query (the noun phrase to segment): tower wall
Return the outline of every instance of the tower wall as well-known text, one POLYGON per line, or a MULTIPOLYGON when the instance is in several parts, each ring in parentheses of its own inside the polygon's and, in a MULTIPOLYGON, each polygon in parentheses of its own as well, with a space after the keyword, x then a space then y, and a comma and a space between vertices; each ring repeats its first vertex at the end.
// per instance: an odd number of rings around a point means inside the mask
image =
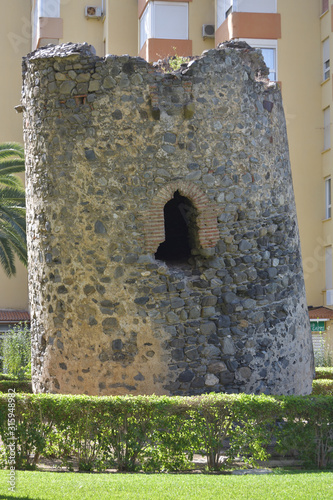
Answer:
POLYGON ((27 206, 34 391, 95 394, 197 394, 210 391, 285 394, 305 394, 311 392, 313 365, 312 343, 306 304, 284 114, 279 89, 265 80, 267 71, 260 53, 243 44, 225 44, 217 50, 210 50, 173 73, 166 73, 139 58, 108 56, 98 59, 88 45, 68 44, 43 48, 26 56, 23 66, 23 96, 27 178, 27 206), (177 192, 189 201, 192 209, 181 210, 191 234, 191 255, 186 262, 163 262, 154 255, 165 238, 164 208, 177 192))

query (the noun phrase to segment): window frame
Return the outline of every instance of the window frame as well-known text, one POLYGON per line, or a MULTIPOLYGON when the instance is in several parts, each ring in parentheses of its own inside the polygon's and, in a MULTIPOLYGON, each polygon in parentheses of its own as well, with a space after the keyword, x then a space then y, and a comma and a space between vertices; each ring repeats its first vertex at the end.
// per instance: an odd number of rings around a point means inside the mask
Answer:
POLYGON ((189 17, 188 6, 189 8, 188 2, 173 2, 167 1, 155 0, 151 2, 152 6, 152 15, 151 19, 152 25, 152 38, 167 39, 176 39, 189 40, 189 17), (183 7, 186 11, 186 37, 164 37, 158 36, 158 33, 156 33, 156 21, 158 6, 163 6, 173 8, 178 8, 183 7))
MULTIPOLYGON (((326 246, 325 249, 325 288, 326 292, 332 290, 333 288, 333 267, 332 250, 332 246, 326 246)), ((329 305, 333 305, 331 304, 326 304, 329 305)), ((326 302, 328 302, 327 299, 326 302)))
POLYGON ((330 176, 325 179, 325 219, 330 219, 332 215, 332 189, 331 191, 332 185, 331 180, 331 176, 330 176))
POLYGON ((225 11, 225 19, 227 19, 227 18, 233 11, 233 5, 231 4, 229 8, 225 11))
POLYGON ((227 18, 233 11, 233 0, 217 0, 216 5, 216 26, 218 27, 222 25, 223 23, 227 18))
POLYGON ((151 3, 148 3, 146 7, 139 20, 139 50, 142 50, 141 49, 147 40, 147 39, 152 38, 151 33, 152 30, 151 9, 150 7, 151 3), (145 29, 147 24, 147 31, 143 31, 143 26, 145 29))
POLYGON ((330 41, 329 37, 322 41, 322 73, 323 81, 329 80, 330 76, 330 41))
POLYGON ((322 15, 329 11, 329 0, 322 0, 321 5, 321 15, 322 15))
POLYGON ((61 0, 33 0, 31 10, 31 26, 32 32, 31 36, 32 50, 35 50, 39 41, 38 36, 40 29, 40 18, 60 18, 61 14, 61 0))
POLYGON ((330 134, 331 136, 330 125, 330 105, 323 110, 324 115, 323 119, 324 125, 324 138, 323 151, 328 151, 331 147, 331 139, 330 134))
POLYGON ((175 39, 180 40, 189 40, 189 6, 188 2, 172 2, 163 0, 154 0, 148 3, 140 19, 139 31, 140 41, 139 45, 141 50, 146 40, 152 38, 171 40, 175 39), (158 11, 159 6, 169 7, 173 9, 182 8, 186 11, 185 20, 186 27, 184 31, 187 34, 184 36, 179 36, 175 37, 170 35, 169 37, 162 36, 157 32, 156 27, 158 11), (142 24, 145 19, 147 19, 148 30, 143 35, 142 24))

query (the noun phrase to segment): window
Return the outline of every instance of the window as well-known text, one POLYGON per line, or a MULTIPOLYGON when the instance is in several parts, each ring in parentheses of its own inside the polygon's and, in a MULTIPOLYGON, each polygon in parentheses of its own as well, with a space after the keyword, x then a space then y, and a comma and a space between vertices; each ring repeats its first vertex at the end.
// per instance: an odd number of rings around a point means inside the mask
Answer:
POLYGON ((330 177, 326 179, 325 180, 325 219, 327 219, 331 218, 331 179, 330 177))
POLYGON ((264 13, 277 13, 277 4, 276 0, 233 0, 233 10, 236 11, 241 12, 264 13))
POLYGON ((325 61, 324 62, 324 80, 328 79, 330 76, 330 61, 329 59, 325 61))
POLYGON ((140 50, 148 38, 171 39, 177 39, 188 40, 188 2, 153 1, 148 4, 140 20, 140 50))
POLYGON ((242 38, 241 40, 246 42, 252 47, 261 49, 264 60, 266 65, 269 69, 269 74, 268 76, 271 81, 277 81, 278 77, 277 76, 277 40, 253 39, 246 39, 242 38))
POLYGON ((189 242, 182 246, 185 248, 197 249, 200 254, 200 249, 204 250, 215 247, 220 237, 215 211, 208 197, 204 192, 191 182, 182 181, 179 186, 177 182, 172 182, 163 186, 153 200, 144 217, 145 247, 146 251, 154 253, 156 255, 160 244, 164 243, 168 237, 169 228, 173 231, 173 221, 182 226, 189 242))
POLYGON ((232 7, 231 5, 226 11, 225 14, 225 18, 227 18, 231 13, 233 8, 232 7))
POLYGON ((140 50, 148 38, 152 38, 151 31, 151 4, 148 4, 147 8, 145 10, 140 19, 140 50))
POLYGON ((34 0, 32 8, 31 18, 32 26, 32 50, 36 49, 38 41, 38 36, 40 29, 40 18, 60 18, 60 0, 34 0))
POLYGON ((169 2, 154 2, 155 6, 154 13, 154 26, 153 38, 172 39, 188 39, 188 3, 174 3, 170 4, 169 2))
POLYGON ((322 0, 322 4, 321 13, 322 14, 329 10, 329 0, 322 0))
POLYGON ((332 297, 333 287, 332 270, 333 272, 332 265, 332 246, 328 246, 326 247, 325 248, 325 276, 326 298, 326 305, 331 305, 333 304, 332 297))
POLYGON ((217 27, 219 27, 233 10, 233 0, 217 0, 216 10, 217 20, 216 18, 217 23, 217 27))
POLYGON ((277 13, 277 0, 217 0, 217 24, 218 28, 221 25, 231 12, 239 12, 262 13, 277 13))
POLYGON ((39 0, 40 8, 39 6, 40 12, 39 16, 42 17, 60 17, 60 0, 39 0))
POLYGON ((327 80, 330 76, 330 55, 329 38, 328 38, 322 42, 322 47, 323 67, 323 81, 327 80))
POLYGON ((330 132, 330 107, 327 107, 324 111, 324 151, 330 148, 331 147, 330 132))
POLYGON ((261 49, 266 65, 269 69, 269 74, 268 76, 271 81, 276 81, 276 49, 274 48, 261 48, 261 49))

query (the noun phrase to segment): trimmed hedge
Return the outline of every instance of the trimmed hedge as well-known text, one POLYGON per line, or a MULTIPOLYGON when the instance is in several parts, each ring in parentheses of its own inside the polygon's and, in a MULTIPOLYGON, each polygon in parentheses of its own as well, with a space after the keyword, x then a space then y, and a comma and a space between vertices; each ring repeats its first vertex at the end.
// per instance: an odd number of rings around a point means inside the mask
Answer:
POLYGON ((8 392, 9 389, 15 389, 16 392, 25 393, 32 393, 32 385, 31 381, 27 380, 13 380, 7 379, 9 380, 0 380, 0 392, 8 392))
POLYGON ((0 394, 0 436, 5 445, 3 449, 2 465, 10 464, 10 445, 15 434, 16 452, 16 468, 34 467, 38 462, 40 455, 60 458, 64 464, 69 463, 69 458, 76 457, 80 470, 100 470, 114 466, 120 471, 142 469, 146 471, 181 470, 190 467, 190 461, 194 453, 206 455, 209 469, 225 467, 237 458, 253 464, 258 460, 268 459, 267 446, 275 439, 278 452, 287 455, 293 450, 298 450, 300 458, 313 466, 325 467, 333 463, 333 397, 327 396, 291 397, 215 394, 194 397, 136 396, 95 397, 42 394, 17 394, 14 399, 10 394, 0 394), (9 410, 16 418, 8 422, 9 410))
POLYGON ((3 380, 17 380, 17 378, 13 377, 14 376, 8 374, 0 373, 0 381, 3 380))
POLYGON ((315 380, 313 381, 312 390, 312 395, 328 395, 333 396, 333 380, 329 379, 318 379, 320 380, 315 380))
POLYGON ((316 375, 316 379, 329 379, 333 380, 333 367, 317 367, 315 370, 316 375))

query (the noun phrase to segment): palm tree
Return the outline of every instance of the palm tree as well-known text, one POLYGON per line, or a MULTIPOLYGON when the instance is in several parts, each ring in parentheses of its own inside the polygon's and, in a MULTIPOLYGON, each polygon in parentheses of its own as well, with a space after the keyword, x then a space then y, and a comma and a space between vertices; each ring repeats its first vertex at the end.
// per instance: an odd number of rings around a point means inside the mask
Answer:
POLYGON ((15 254, 26 267, 27 264, 26 229, 25 214, 25 191, 22 181, 15 174, 25 171, 24 150, 20 144, 7 142, 0 144, 0 263, 8 277, 14 276, 16 273, 15 262, 15 254))

